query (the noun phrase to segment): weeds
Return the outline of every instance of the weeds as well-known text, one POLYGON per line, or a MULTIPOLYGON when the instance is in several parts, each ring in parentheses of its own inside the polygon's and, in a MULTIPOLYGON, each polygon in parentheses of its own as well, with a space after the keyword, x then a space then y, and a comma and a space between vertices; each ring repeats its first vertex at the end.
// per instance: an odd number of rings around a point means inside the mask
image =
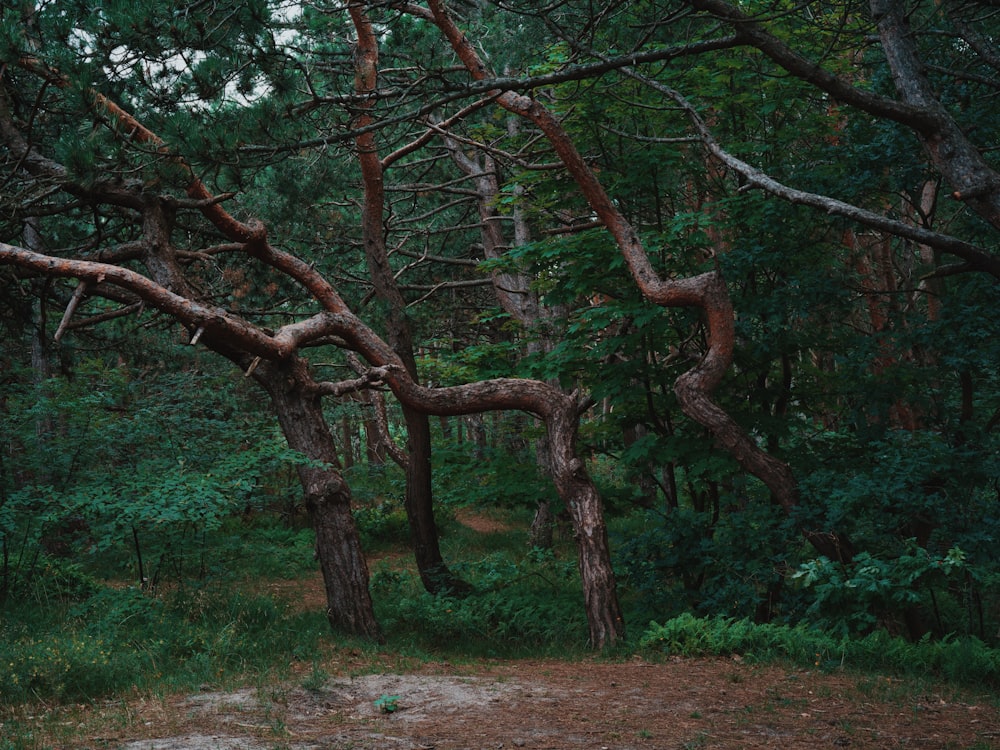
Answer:
POLYGON ((307 677, 303 680, 302 685, 303 689, 315 693, 322 691, 330 679, 330 674, 320 666, 318 662, 314 660, 312 669, 307 677))
POLYGON ((846 667, 908 674, 935 675, 957 683, 973 686, 1000 685, 1000 653, 973 637, 949 638, 934 641, 926 639, 915 644, 878 630, 859 640, 834 635, 804 625, 796 626, 761 624, 726 618, 697 618, 688 613, 661 624, 652 623, 640 640, 640 646, 647 649, 688 656, 741 654, 756 661, 784 660, 803 666, 819 667, 824 670, 846 667))
POLYGON ((322 614, 290 614, 270 598, 214 591, 186 591, 161 600, 132 588, 103 588, 81 603, 51 608, 45 621, 23 609, 8 609, 0 635, 0 693, 6 705, 35 700, 73 701, 91 699, 133 690, 154 691, 164 687, 194 687, 207 683, 214 684, 249 673, 265 671, 314 651, 328 629, 322 614))
POLYGON ((395 570, 379 569, 373 577, 373 589, 377 613, 391 642, 400 646, 473 655, 573 654, 585 648, 580 635, 587 633, 579 584, 563 564, 539 559, 538 555, 528 554, 515 562, 505 555, 491 554, 477 562, 454 567, 473 587, 473 593, 465 596, 432 595, 423 590, 415 576, 403 574, 395 570))

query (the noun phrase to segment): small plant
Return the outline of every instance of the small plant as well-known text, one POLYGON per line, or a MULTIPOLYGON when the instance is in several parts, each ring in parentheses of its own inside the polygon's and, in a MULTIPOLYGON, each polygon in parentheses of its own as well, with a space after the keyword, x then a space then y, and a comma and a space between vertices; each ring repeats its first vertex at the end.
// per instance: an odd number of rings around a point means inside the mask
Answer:
POLYGON ((330 677, 329 673, 316 663, 314 663, 312 670, 308 676, 302 681, 302 688, 310 692, 318 692, 323 689, 330 677))
POLYGON ((399 708, 399 696, 391 695, 382 695, 374 701, 374 707, 382 713, 389 714, 396 712, 399 708))
POLYGON ((708 735, 704 732, 699 732, 697 736, 693 739, 684 743, 682 746, 683 750, 697 750, 706 746, 708 735))

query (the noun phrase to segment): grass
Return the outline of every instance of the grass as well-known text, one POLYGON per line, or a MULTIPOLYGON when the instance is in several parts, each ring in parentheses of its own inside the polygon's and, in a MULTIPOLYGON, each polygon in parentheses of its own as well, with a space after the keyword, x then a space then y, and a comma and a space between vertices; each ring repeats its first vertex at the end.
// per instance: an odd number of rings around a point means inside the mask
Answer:
POLYGON ((472 593, 466 596, 429 595, 422 587, 414 569, 397 558, 382 561, 373 567, 372 588, 377 614, 392 648, 413 654, 447 654, 448 658, 547 656, 574 657, 586 652, 587 629, 574 550, 565 546, 550 553, 528 550, 525 529, 531 517, 524 513, 511 512, 506 518, 505 529, 486 534, 479 533, 446 516, 442 521, 442 554, 454 573, 472 586, 472 593))
MULTIPOLYGON (((502 516, 506 529, 486 534, 475 532, 446 513, 442 521, 442 549, 452 570, 472 585, 473 593, 466 597, 432 596, 423 591, 408 552, 398 543, 372 567, 372 596, 388 641, 383 646, 331 635, 322 608, 305 609, 294 598, 296 587, 282 586, 282 599, 267 586, 275 570, 315 582, 309 534, 257 525, 242 545, 258 551, 250 578, 224 573, 225 565, 203 580, 150 592, 97 580, 76 568, 61 572, 59 589, 38 589, 18 602, 7 602, 0 626, 0 750, 56 747, 72 738, 77 704, 90 705, 89 720, 128 729, 137 721, 129 704, 137 696, 153 709, 166 695, 250 684, 262 689, 291 680, 306 690, 321 691, 333 660, 356 673, 407 669, 424 660, 444 660, 457 664, 484 658, 548 657, 571 660, 589 656, 575 549, 564 539, 554 552, 529 551, 526 545, 527 512, 510 510, 502 516)), ((812 670, 855 667, 860 691, 876 699, 908 704, 923 682, 874 674, 873 667, 897 674, 932 676, 976 688, 999 685, 997 653, 981 644, 958 640, 909 644, 879 634, 861 641, 847 641, 805 628, 765 626, 729 619, 700 619, 687 615, 648 628, 619 654, 741 655, 756 661, 781 661, 812 670)), ((280 718, 276 718, 272 734, 281 735, 280 718)), ((375 521, 386 523, 381 511, 375 521)))
POLYGON ((867 671, 877 670, 908 676, 932 675, 959 685, 1000 687, 1000 652, 971 637, 913 643, 878 630, 861 639, 839 637, 822 630, 802 625, 796 626, 761 624, 730 618, 698 618, 688 613, 661 624, 652 623, 640 640, 640 646, 648 651, 691 656, 743 654, 757 661, 784 661, 800 666, 831 670, 847 667, 867 671))
POLYGON ((323 613, 295 612, 269 597, 219 590, 187 590, 156 598, 136 589, 108 587, 79 603, 49 607, 43 615, 26 607, 7 609, 0 633, 0 689, 6 704, 35 700, 71 702, 135 691, 146 692, 194 688, 204 684, 221 684, 253 674, 276 670, 294 660, 309 658, 329 630, 323 613))

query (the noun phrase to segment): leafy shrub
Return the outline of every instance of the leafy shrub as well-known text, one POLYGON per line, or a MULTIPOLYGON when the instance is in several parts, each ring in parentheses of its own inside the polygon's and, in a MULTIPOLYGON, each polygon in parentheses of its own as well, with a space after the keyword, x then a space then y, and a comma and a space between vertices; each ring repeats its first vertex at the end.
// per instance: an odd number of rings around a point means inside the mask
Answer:
MULTIPOLYGON (((956 546, 942 556, 934 555, 913 543, 907 552, 890 560, 880 559, 867 552, 858 553, 848 566, 822 557, 803 563, 792 575, 792 579, 812 592, 813 598, 805 615, 818 625, 841 635, 864 634, 910 607, 927 604, 932 585, 945 592, 949 578, 964 575, 966 554, 956 546)), ((936 598, 930 601, 937 608, 936 598)))
POLYGON ((443 447, 435 451, 434 472, 435 497, 444 504, 511 508, 522 507, 535 508, 541 499, 558 504, 558 499, 550 479, 541 475, 537 465, 524 449, 524 436, 518 434, 517 441, 522 444, 513 446, 503 445, 476 449, 470 444, 443 447))
POLYGON ((863 638, 849 638, 804 625, 755 624, 746 619, 716 618, 698 618, 686 613, 662 624, 651 623, 640 639, 640 647, 651 651, 687 656, 724 656, 740 654, 758 661, 781 659, 803 666, 812 666, 827 669, 845 666, 866 670, 882 670, 905 674, 926 675, 931 674, 973 686, 1000 685, 1000 651, 990 648, 977 638, 969 637, 934 640, 927 639, 914 643, 881 631, 873 632, 863 638))
MULTIPOLYGON (((297 497, 297 490, 277 489, 279 484, 287 485, 288 469, 306 460, 290 448, 266 413, 251 407, 245 383, 229 371, 199 366, 175 375, 153 369, 139 374, 113 359, 96 357, 76 363, 73 379, 57 378, 12 389, 8 406, 0 416, 0 432, 10 433, 9 451, 15 456, 18 472, 0 472, 0 595, 19 596, 41 555, 74 559, 106 578, 144 578, 154 583, 202 576, 219 561, 210 554, 224 526, 251 511, 269 508, 279 491, 285 500, 297 497), (225 435, 239 435, 239 441, 218 440, 225 435), (37 434, 40 425, 50 425, 41 437, 37 434)), ((194 356, 190 351, 170 351, 180 360, 194 356)))
POLYGON ((67 560, 40 554, 29 567, 9 568, 8 573, 10 580, 4 580, 4 590, 15 599, 34 602, 43 606, 54 601, 76 601, 85 599, 96 592, 100 585, 95 578, 86 572, 81 565, 67 560))
POLYGON ((216 563, 209 568, 210 575, 218 580, 239 579, 281 578, 288 579, 314 571, 317 566, 315 558, 315 531, 311 528, 295 528, 275 521, 274 516, 264 516, 248 527, 241 519, 229 519, 217 535, 209 535, 206 541, 213 546, 216 563))
POLYGON ((786 658, 797 663, 816 663, 817 655, 829 655, 838 653, 842 642, 828 634, 803 626, 792 626, 769 624, 756 624, 747 619, 719 618, 699 618, 689 613, 684 613, 662 624, 651 623, 640 639, 640 646, 682 656, 698 656, 742 654, 761 661, 778 658, 786 658))
MULTIPOLYGON (((751 504, 741 509, 734 509, 714 520, 711 513, 682 508, 665 515, 650 511, 639 511, 629 518, 612 524, 616 572, 623 589, 623 600, 630 605, 630 619, 644 621, 674 617, 686 611, 705 616, 752 617, 781 579, 788 539, 795 535, 786 518, 772 506, 751 504)), ((792 607, 793 599, 785 602, 786 609, 792 607)))
POLYGON ((491 655, 544 652, 551 650, 562 651, 581 641, 581 635, 587 632, 581 603, 568 596, 545 596, 523 591, 489 591, 458 598, 421 592, 396 600, 391 612, 383 611, 380 616, 388 632, 395 632, 433 648, 464 648, 474 652, 485 651, 491 655))
POLYGON ((409 523, 404 509, 397 504, 389 501, 385 501, 370 505, 363 505, 355 508, 353 512, 354 519, 362 538, 362 543, 365 548, 375 548, 389 544, 408 544, 410 537, 409 523))

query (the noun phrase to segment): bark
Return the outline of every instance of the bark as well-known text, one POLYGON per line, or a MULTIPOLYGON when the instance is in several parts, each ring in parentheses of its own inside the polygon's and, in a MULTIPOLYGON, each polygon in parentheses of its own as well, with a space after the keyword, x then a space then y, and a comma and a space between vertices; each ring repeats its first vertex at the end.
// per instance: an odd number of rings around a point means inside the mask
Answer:
MULTIPOLYGON (((253 375, 269 394, 282 431, 290 447, 300 452, 314 463, 296 468, 304 493, 305 503, 316 534, 316 552, 324 579, 328 621, 335 630, 377 640, 380 636, 368 587, 369 574, 351 509, 351 493, 342 476, 333 436, 325 420, 318 395, 307 390, 311 380, 303 361, 293 356, 281 362, 265 362, 253 368, 253 375)), ((155 282, 190 299, 197 296, 185 277, 170 239, 174 216, 161 199, 149 196, 143 216, 144 261, 155 282)), ((202 339, 205 345, 237 363, 246 364, 247 357, 232 349, 228 339, 210 330, 202 339)))
POLYGON ((325 420, 319 396, 309 392, 302 385, 308 380, 304 362, 296 359, 285 363, 264 363, 255 369, 254 377, 268 393, 289 446, 310 459, 310 465, 298 465, 297 470, 304 492, 306 505, 316 533, 316 548, 323 576, 327 602, 327 617, 333 629, 377 640, 381 636, 375 617, 369 590, 369 575, 356 526, 351 513, 351 491, 341 475, 333 436, 325 420))
MULTIPOLYGON (((405 507, 409 523, 415 559, 423 585, 429 593, 469 591, 469 586, 451 573, 442 557, 433 506, 431 458, 432 454, 431 431, 427 414, 404 404, 403 414, 407 429, 407 446, 405 507)), ((406 306, 390 265, 385 239, 383 217, 385 208, 383 166, 378 156, 374 132, 364 132, 356 138, 365 196, 362 219, 365 253, 376 296, 388 305, 387 334, 389 341, 413 380, 417 379, 412 333, 405 312, 406 306)), ((378 49, 375 34, 361 4, 351 3, 348 8, 358 36, 355 58, 355 88, 359 94, 374 94, 377 85, 378 49)), ((372 124, 371 102, 365 102, 354 125, 360 129, 372 124)))
POLYGON ((591 645, 597 649, 613 645, 625 637, 625 627, 616 590, 600 496, 582 461, 576 454, 576 440, 581 406, 576 397, 541 381, 506 378, 475 382, 453 387, 427 388, 412 380, 391 348, 351 315, 346 313, 324 315, 330 333, 344 338, 348 346, 363 354, 368 361, 380 367, 379 376, 404 404, 433 415, 448 416, 488 411, 519 410, 540 417, 547 428, 554 484, 574 523, 591 645))
POLYGON ((358 435, 356 422, 346 414, 341 417, 341 437, 343 449, 343 462, 345 470, 349 470, 354 466, 355 460, 355 456, 354 452, 356 439, 358 435))
POLYGON ((538 503, 529 529, 528 544, 530 548, 547 549, 552 549, 554 538, 554 519, 549 501, 542 501, 538 503))
POLYGON ((590 643, 596 647, 614 644, 624 635, 624 622, 618 601, 601 498, 595 486, 585 470, 584 463, 576 454, 575 442, 579 416, 575 398, 565 395, 547 422, 553 478, 571 516, 578 549, 578 565, 584 585, 585 606, 590 628, 590 643))
MULTIPOLYGON (((798 504, 798 484, 789 466, 760 448, 753 439, 731 416, 715 403, 712 398, 732 360, 735 337, 733 308, 726 284, 718 271, 680 279, 661 279, 653 267, 638 234, 615 205, 558 120, 538 100, 510 91, 496 90, 494 94, 496 102, 505 109, 534 123, 545 135, 598 218, 606 227, 621 252, 638 289, 649 302, 666 307, 693 307, 702 310, 708 332, 708 350, 697 365, 677 378, 674 389, 685 415, 707 428, 718 443, 731 453, 741 466, 765 483, 777 503, 790 512, 798 504)), ((409 12, 423 15, 437 25, 473 78, 477 80, 488 80, 488 70, 474 47, 451 19, 442 0, 428 0, 429 13, 408 5, 409 12)), ((835 535, 804 529, 805 536, 821 553, 838 560, 851 555, 848 543, 835 535)))

